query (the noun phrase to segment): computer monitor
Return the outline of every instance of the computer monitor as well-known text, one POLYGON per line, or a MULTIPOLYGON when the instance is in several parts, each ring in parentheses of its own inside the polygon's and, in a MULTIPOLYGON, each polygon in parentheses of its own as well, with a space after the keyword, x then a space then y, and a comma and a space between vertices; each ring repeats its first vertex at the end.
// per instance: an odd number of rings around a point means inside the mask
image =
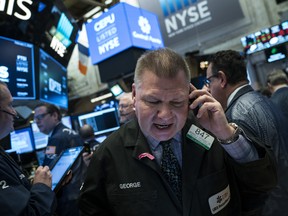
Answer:
POLYGON ((48 135, 45 134, 40 132, 40 131, 36 123, 34 121, 32 124, 31 122, 31 126, 33 133, 34 137, 35 147, 36 150, 41 149, 46 147, 48 142, 48 135))
POLYGON ((32 129, 30 126, 19 129, 16 129, 16 130, 10 133, 11 137, 11 149, 5 151, 8 153, 15 152, 18 154, 20 154, 32 152, 34 151, 34 141, 32 129))
POLYGON ((84 124, 88 124, 92 126, 94 130, 94 135, 98 135, 106 133, 110 133, 118 129, 120 125, 119 122, 117 111, 116 107, 112 107, 105 109, 96 111, 81 115, 78 116, 78 121, 81 128, 84 124))
POLYGON ((71 118, 70 116, 64 116, 61 118, 61 122, 66 126, 71 129, 72 129, 72 125, 71 118))
POLYGON ((68 96, 67 75, 67 69, 57 61, 53 57, 43 50, 39 48, 39 99, 42 101, 53 104, 65 109, 68 109, 68 96))
POLYGON ((35 85, 34 62, 34 48, 33 44, 22 41, 12 39, 0 36, 1 57, 0 60, 0 80, 4 82, 8 85, 10 92, 14 99, 36 99, 35 90, 35 85))

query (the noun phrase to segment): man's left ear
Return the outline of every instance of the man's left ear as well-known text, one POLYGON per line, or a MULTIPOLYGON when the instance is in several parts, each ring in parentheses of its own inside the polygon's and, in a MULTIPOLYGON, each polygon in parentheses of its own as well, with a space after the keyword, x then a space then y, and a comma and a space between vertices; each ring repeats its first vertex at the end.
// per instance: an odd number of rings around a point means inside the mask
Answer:
POLYGON ((224 88, 227 86, 227 79, 226 75, 223 71, 220 71, 218 72, 219 76, 220 80, 221 78, 221 87, 224 88))

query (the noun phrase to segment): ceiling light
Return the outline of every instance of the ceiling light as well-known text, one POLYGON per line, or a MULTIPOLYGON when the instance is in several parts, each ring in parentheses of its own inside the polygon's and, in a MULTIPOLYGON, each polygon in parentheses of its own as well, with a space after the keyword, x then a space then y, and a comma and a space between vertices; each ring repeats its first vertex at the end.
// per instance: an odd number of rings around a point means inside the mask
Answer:
POLYGON ((103 14, 103 12, 101 11, 99 12, 92 16, 94 17, 91 18, 95 18, 93 19, 97 18, 103 14))
POLYGON ((105 3, 107 5, 111 4, 113 1, 114 0, 106 0, 105 3))
POLYGON ((89 18, 95 14, 102 9, 100 8, 102 7, 98 6, 94 8, 88 12, 82 17, 86 18, 89 18))
POLYGON ((94 98, 90 100, 92 104, 93 103, 96 103, 94 102, 100 101, 113 96, 111 92, 106 94, 105 94, 98 97, 94 98))

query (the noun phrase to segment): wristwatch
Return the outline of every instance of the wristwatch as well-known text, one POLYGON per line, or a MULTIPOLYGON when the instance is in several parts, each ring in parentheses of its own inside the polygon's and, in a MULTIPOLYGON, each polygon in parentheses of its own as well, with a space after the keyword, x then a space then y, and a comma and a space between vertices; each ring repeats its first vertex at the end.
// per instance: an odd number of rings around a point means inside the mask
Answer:
POLYGON ((233 127, 235 130, 233 135, 227 139, 223 140, 217 138, 218 141, 222 144, 230 144, 236 142, 238 140, 239 136, 240 135, 242 131, 237 124, 233 123, 229 123, 229 125, 233 127))

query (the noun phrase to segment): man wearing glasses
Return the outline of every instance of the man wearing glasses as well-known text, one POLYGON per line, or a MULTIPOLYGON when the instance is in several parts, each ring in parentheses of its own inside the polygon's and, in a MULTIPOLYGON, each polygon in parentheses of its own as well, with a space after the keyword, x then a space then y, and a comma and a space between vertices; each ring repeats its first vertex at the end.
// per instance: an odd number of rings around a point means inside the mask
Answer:
POLYGON ((286 139, 288 130, 286 122, 283 122, 284 116, 281 116, 280 112, 266 97, 255 91, 248 83, 246 65, 243 57, 238 52, 231 50, 224 51, 220 51, 211 57, 206 74, 205 86, 215 99, 219 101, 225 111, 228 121, 237 123, 244 131, 248 138, 256 138, 262 143, 272 149, 278 164, 278 186, 270 194, 268 199, 265 204, 263 215, 279 216, 283 215, 287 215, 288 209, 288 165, 287 161, 288 155, 286 139))
POLYGON ((52 180, 51 172, 47 166, 39 166, 35 172, 32 184, 25 176, 23 172, 15 161, 4 151, 2 139, 8 135, 12 131, 14 131, 14 119, 17 118, 17 111, 12 107, 13 99, 6 83, 0 81, 0 141, 1 144, 0 149, 0 201, 0 215, 7 215, 36 216, 52 215, 56 207, 56 200, 54 192, 51 190, 52 180))
MULTIPOLYGON (((57 157, 64 150, 71 147, 83 145, 83 141, 81 137, 76 132, 69 128, 64 125, 61 121, 61 114, 59 109, 55 105, 43 103, 36 106, 34 115, 34 119, 40 131, 41 132, 49 136, 48 143, 45 152, 45 157, 42 165, 51 165, 57 157)), ((61 189, 57 194, 58 203, 57 210, 58 215, 61 216, 67 215, 72 216, 79 216, 79 211, 77 205, 77 200, 79 195, 79 191, 85 174, 86 167, 81 157, 76 163, 72 170, 73 177, 69 183, 61 188, 61 189)))

